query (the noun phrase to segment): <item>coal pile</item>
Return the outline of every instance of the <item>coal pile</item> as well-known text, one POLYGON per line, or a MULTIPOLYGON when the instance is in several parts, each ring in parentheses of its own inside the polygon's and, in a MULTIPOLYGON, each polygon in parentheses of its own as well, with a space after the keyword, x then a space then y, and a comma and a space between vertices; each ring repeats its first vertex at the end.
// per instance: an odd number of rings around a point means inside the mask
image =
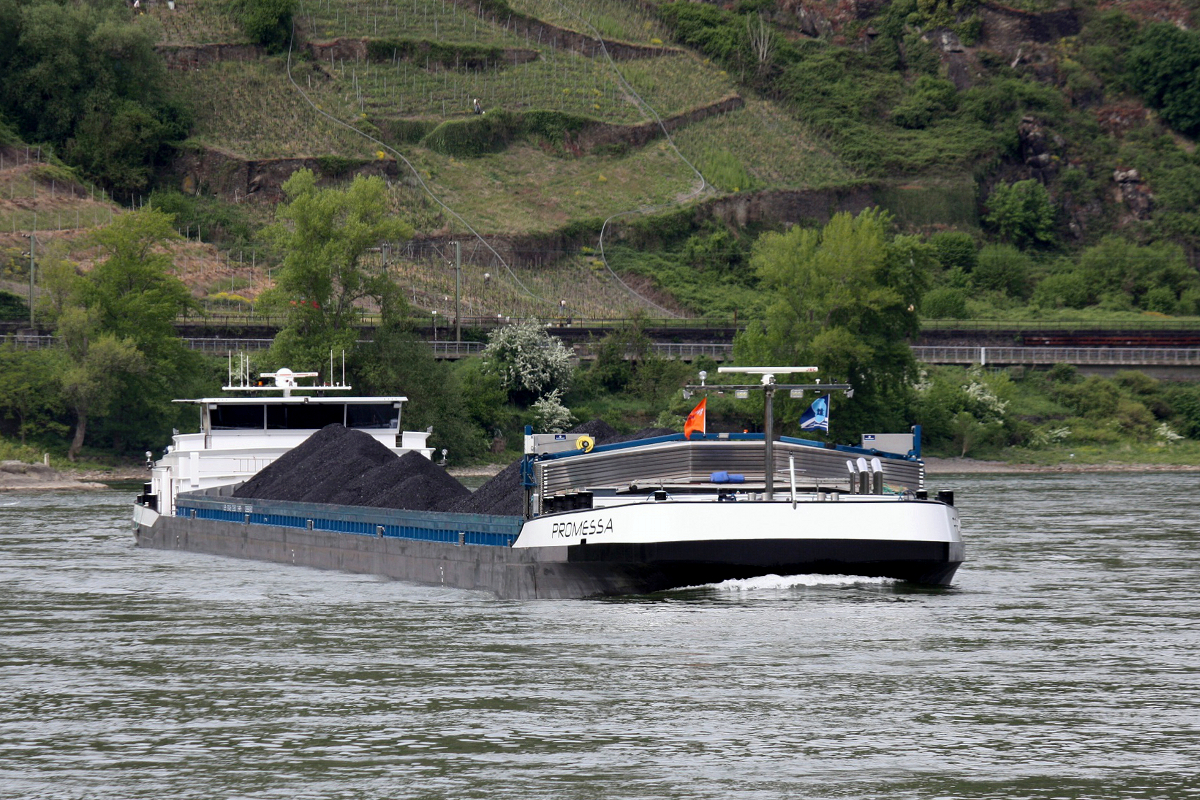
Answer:
POLYGON ((399 508, 424 511, 444 511, 470 495, 470 491, 443 469, 417 452, 409 452, 395 460, 367 473, 354 485, 349 486, 331 502, 386 508, 399 508), (357 502, 345 499, 353 496, 361 496, 357 502), (371 494, 379 487, 386 487, 381 491, 371 494))
POLYGON ((607 444, 618 435, 617 431, 607 423, 599 419, 596 419, 583 423, 567 433, 574 435, 591 435, 597 445, 607 444))
POLYGON ((233 492, 235 497, 418 510, 446 510, 469 495, 469 491, 441 468, 418 453, 411 452, 399 457, 369 435, 334 423, 319 431, 299 446, 288 452, 233 492))

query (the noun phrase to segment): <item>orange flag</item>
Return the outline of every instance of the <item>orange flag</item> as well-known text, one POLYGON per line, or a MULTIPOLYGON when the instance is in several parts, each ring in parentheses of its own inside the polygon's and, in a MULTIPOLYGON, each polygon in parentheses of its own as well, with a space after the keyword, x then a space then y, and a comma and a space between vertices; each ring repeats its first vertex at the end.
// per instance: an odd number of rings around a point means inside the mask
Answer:
POLYGON ((706 434, 706 404, 707 398, 705 397, 700 402, 690 413, 685 421, 684 430, 685 437, 689 439, 692 433, 697 431, 702 434, 706 434))

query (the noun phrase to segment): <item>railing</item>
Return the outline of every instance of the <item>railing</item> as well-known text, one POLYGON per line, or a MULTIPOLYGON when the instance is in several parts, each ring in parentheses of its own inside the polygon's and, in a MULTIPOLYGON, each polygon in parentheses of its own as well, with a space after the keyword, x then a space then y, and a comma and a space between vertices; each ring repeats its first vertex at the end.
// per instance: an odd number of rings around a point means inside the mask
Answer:
MULTIPOLYGON (((557 315, 550 317, 537 317, 538 321, 551 327, 588 328, 624 328, 639 324, 642 328, 704 330, 741 329, 746 323, 735 318, 712 319, 699 317, 685 318, 625 318, 569 316, 557 315)), ((285 316, 213 311, 200 316, 188 315, 177 318, 176 323, 183 325, 204 325, 212 327, 244 327, 255 326, 280 327, 286 322, 285 316)), ((461 327, 487 329, 521 322, 520 316, 464 315, 461 319, 461 327)), ((433 314, 413 314, 407 321, 416 328, 431 328, 434 323, 433 314)), ((366 327, 377 325, 380 321, 377 313, 359 312, 353 324, 366 327)), ((453 313, 445 314, 439 312, 435 323, 439 330, 454 330, 455 323, 453 313)))
MULTIPOLYGON (((910 348, 916 361, 933 364, 1025 365, 1045 366, 1061 363, 1103 366, 1200 366, 1200 348, 1139 348, 915 346, 910 348)), ((665 358, 688 361, 703 357, 725 362, 733 357, 731 344, 655 343, 651 345, 656 354, 665 358)), ((214 353, 230 353, 267 350, 273 339, 211 338, 190 337, 182 339, 190 349, 214 353)), ((426 341, 435 357, 453 359, 480 355, 486 345, 482 342, 426 341)), ((51 335, 14 334, 0 337, 0 343, 26 349, 40 349, 54 346, 59 339, 51 335)), ((587 360, 595 357, 586 343, 575 347, 577 357, 587 360)))
POLYGON ((1096 348, 1014 347, 915 346, 911 348, 916 361, 935 364, 1050 365, 1061 363, 1080 365, 1143 366, 1200 366, 1200 348, 1096 348))
MULTIPOLYGON (((652 348, 656 355, 670 359, 689 361, 704 357, 719 361, 729 360, 732 356, 732 345, 724 344, 658 343, 652 343, 652 348)), ((426 343, 432 350, 435 357, 453 359, 480 355, 487 343, 478 342, 428 341, 426 343)), ((573 348, 577 357, 586 360, 596 357, 587 344, 578 344, 573 348)))
POLYGON ((459 358, 479 355, 487 343, 470 341, 459 342, 451 341, 427 341, 426 344, 431 347, 435 358, 459 358))
POLYGON ((654 343, 652 346, 655 353, 663 358, 688 361, 703 357, 707 357, 717 361, 723 361, 732 359, 733 346, 729 344, 700 344, 678 343, 654 343))
POLYGON ((980 319, 946 319, 922 320, 920 326, 922 331, 1056 331, 1073 332, 1096 331, 1148 331, 1171 330, 1193 331, 1200 330, 1200 318, 1138 318, 1123 320, 1008 320, 980 319))
POLYGON ((274 339, 254 338, 184 338, 183 340, 189 349, 207 352, 234 353, 244 351, 259 351, 269 349, 274 339))

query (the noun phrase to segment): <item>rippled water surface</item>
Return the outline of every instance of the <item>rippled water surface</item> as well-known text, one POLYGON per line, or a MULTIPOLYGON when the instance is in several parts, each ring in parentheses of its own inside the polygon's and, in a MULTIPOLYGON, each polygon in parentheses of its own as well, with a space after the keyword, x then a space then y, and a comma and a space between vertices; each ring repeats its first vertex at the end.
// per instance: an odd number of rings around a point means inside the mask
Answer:
POLYGON ((918 590, 889 582, 835 578, 767 579, 618 601, 501 602, 480 594, 415 587, 366 577, 132 547, 129 495, 0 495, 0 798, 759 798, 1059 798, 1198 797, 1200 788, 1200 475, 937 477, 934 488, 956 488, 970 557, 950 590, 918 590))

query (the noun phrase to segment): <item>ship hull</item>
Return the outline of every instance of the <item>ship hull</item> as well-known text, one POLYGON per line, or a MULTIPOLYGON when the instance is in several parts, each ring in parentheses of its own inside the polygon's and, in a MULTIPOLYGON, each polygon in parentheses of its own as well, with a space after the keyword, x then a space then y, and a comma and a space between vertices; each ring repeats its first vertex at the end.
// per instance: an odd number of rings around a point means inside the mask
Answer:
POLYGON ((136 544, 141 547, 178 550, 375 575, 429 585, 484 591, 509 599, 554 599, 639 594, 773 574, 843 574, 890 578, 934 585, 947 585, 964 557, 955 510, 941 502, 833 503, 692 503, 643 504, 551 515, 523 523, 517 518, 254 501, 230 502, 184 495, 179 498, 181 516, 143 514, 135 524, 136 544), (887 530, 879 530, 878 519, 890 520, 887 530), (847 531, 847 535, 829 536, 830 529, 847 531))

